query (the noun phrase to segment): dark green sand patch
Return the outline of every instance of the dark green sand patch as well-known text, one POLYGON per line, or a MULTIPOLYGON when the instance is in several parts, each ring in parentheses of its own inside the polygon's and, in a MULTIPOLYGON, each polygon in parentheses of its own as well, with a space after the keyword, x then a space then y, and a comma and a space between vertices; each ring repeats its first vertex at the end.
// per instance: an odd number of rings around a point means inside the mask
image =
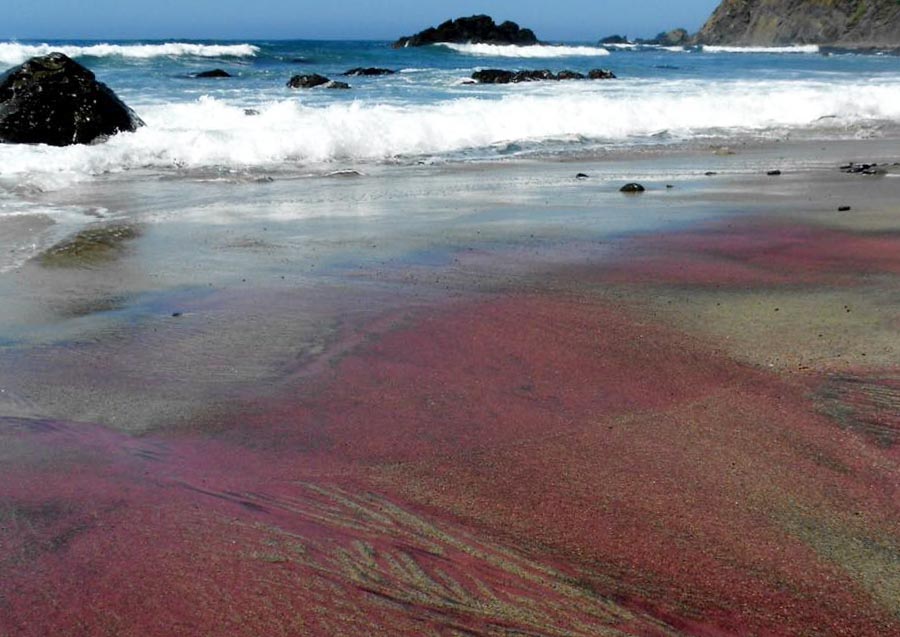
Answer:
POLYGON ((44 267, 64 268, 87 267, 100 265, 117 259, 124 251, 127 243, 139 237, 141 233, 139 226, 125 224, 115 224, 87 228, 68 238, 54 245, 37 257, 38 262, 44 267))
POLYGON ((882 447, 891 448, 900 442, 900 373, 894 372, 852 375, 848 374, 835 374, 830 376, 818 392, 821 411, 835 420, 841 427, 859 432, 882 447))

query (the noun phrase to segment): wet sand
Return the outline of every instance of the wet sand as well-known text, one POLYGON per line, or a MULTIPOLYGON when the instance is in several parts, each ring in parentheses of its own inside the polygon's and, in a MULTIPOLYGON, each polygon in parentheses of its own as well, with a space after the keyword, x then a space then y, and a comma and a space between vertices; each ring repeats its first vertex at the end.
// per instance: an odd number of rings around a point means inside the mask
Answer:
MULTIPOLYGON (((135 213, 135 231, 88 263, 31 262, 3 279, 8 304, 0 320, 0 635, 282 635, 437 634, 646 635, 900 635, 900 205, 900 177, 844 175, 836 167, 848 160, 896 161, 887 143, 848 142, 825 147, 802 144, 631 160, 438 171, 388 188, 376 175, 353 181, 354 221, 258 218, 241 225, 194 224, 186 213, 167 226, 135 213), (617 192, 622 169, 652 177, 646 195, 631 198, 617 192), (399 216, 373 214, 378 207, 401 209, 399 216)), ((286 205, 296 184, 273 183, 272 205, 286 205)), ((334 205, 324 181, 304 204, 334 205)))

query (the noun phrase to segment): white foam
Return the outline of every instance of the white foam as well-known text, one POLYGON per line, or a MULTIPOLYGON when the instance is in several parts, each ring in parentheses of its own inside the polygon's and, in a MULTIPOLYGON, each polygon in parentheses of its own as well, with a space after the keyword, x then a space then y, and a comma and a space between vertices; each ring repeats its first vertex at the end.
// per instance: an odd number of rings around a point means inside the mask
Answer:
POLYGON ((481 56, 515 58, 535 58, 584 57, 591 57, 606 56, 610 54, 608 50, 600 47, 580 46, 546 45, 521 46, 511 45, 442 43, 441 45, 463 54, 481 56))
POLYGON ((641 45, 634 43, 607 43, 603 45, 603 47, 609 49, 634 50, 639 48, 641 45))
POLYGON ((423 157, 510 144, 579 143, 644 140, 664 129, 669 140, 689 139, 700 134, 723 137, 802 128, 828 136, 874 120, 900 122, 900 78, 879 83, 863 80, 838 84, 819 82, 710 82, 706 80, 603 82, 576 82, 543 86, 488 87, 504 97, 500 99, 469 97, 429 104, 401 105, 359 101, 307 105, 295 98, 254 105, 260 114, 249 118, 243 113, 246 105, 206 97, 183 104, 134 105, 148 125, 131 134, 118 134, 102 145, 59 147, 0 144, 0 189, 25 188, 55 189, 108 172, 145 168, 160 170, 224 167, 230 169, 303 169, 332 162, 408 161, 423 157))
POLYGON ((773 46, 749 46, 745 47, 733 46, 722 46, 702 45, 702 51, 709 53, 756 53, 779 54, 789 53, 790 54, 816 54, 820 52, 820 47, 816 45, 773 46))
POLYGON ((54 52, 60 52, 70 57, 107 57, 114 56, 143 59, 168 56, 189 56, 209 58, 220 57, 252 57, 258 53, 259 47, 249 44, 211 45, 180 42, 172 42, 157 44, 139 44, 127 45, 100 43, 83 46, 40 44, 21 44, 17 42, 0 42, 0 65, 11 66, 17 65, 32 57, 44 55, 54 52))

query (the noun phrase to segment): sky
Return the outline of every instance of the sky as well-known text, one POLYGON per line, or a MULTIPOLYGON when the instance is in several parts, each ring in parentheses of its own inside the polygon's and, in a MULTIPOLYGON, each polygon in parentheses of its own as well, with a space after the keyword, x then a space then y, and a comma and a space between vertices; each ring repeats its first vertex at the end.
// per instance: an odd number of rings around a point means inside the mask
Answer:
POLYGON ((251 39, 397 39, 449 19, 484 12, 499 21, 511 20, 534 30, 540 39, 550 41, 592 41, 614 33, 637 37, 646 37, 678 26, 696 32, 718 3, 718 0, 503 0, 460 1, 440 4, 426 0, 336 0, 313 2, 300 0, 145 0, 4 0, 3 20, 0 24, 0 39, 138 39, 142 38, 251 39))

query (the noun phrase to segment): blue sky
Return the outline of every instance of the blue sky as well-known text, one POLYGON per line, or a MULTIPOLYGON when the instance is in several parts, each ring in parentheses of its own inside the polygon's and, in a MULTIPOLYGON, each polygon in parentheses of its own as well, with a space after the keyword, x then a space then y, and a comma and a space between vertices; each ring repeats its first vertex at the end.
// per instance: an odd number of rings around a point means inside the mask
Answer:
POLYGON ((363 0, 332 0, 328 2, 311 2, 280 0, 146 0, 140 3, 131 0, 6 0, 0 30, 1 39, 58 38, 190 38, 250 39, 279 38, 341 39, 394 39, 450 18, 484 12, 499 20, 510 19, 533 29, 544 40, 594 40, 613 33, 622 33, 634 37, 644 37, 679 26, 695 31, 717 5, 719 0, 562 0, 548 3, 544 0, 462 1, 440 5, 426 0, 384 0, 376 3, 363 0))

